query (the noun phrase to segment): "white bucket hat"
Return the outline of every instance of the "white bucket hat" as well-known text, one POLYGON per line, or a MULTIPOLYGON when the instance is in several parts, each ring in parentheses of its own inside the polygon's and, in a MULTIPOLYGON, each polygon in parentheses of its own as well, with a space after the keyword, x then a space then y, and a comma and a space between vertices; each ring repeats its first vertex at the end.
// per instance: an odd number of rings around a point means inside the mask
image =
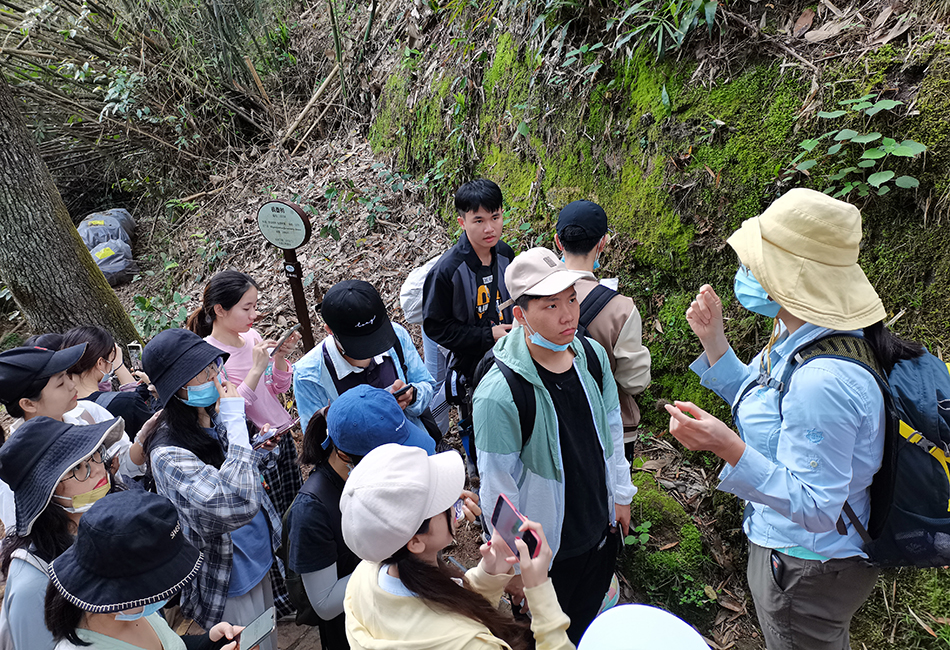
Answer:
POLYGON ((749 219, 728 239, 728 243, 770 296, 793 315, 815 325, 837 330, 861 329, 881 320, 887 315, 882 302, 857 262, 862 231, 860 211, 852 205, 811 189, 795 188, 776 200, 759 216, 749 219))
POLYGON ((460 497, 465 482, 465 471, 461 457, 456 451, 449 451, 430 456, 422 449, 394 444, 385 444, 370 451, 351 472, 345 484, 340 503, 343 537, 348 547, 362 559, 374 562, 380 562, 390 557, 407 543, 417 532, 424 521, 449 509, 460 497))

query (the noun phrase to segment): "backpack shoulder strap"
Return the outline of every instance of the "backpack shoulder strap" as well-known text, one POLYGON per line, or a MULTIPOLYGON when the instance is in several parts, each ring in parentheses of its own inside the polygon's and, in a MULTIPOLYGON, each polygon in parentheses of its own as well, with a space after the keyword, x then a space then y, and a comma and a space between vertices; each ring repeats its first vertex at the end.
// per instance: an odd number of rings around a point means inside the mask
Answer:
POLYGON ((408 380, 408 370, 405 359, 405 355, 402 346, 401 342, 397 335, 394 346, 393 347, 397 355, 399 364, 402 369, 404 377, 408 380))
POLYGON ((598 387, 602 393, 604 388, 603 377, 603 369, 599 358, 588 337, 581 335, 580 340, 584 349, 589 371, 597 383, 598 387))
MULTIPOLYGON (((779 389, 779 408, 781 413, 782 398, 788 390, 791 373, 817 358, 832 358, 852 362, 866 369, 876 380, 882 392, 885 405, 886 419, 885 446, 893 428, 893 403, 887 378, 869 343, 862 337, 844 334, 833 334, 805 344, 794 352, 783 382, 779 389)), ((872 537, 852 508, 846 500, 842 510, 866 544, 872 543, 872 537)), ((840 535, 847 535, 847 528, 843 516, 839 516, 835 526, 840 535)))
POLYGON ((48 563, 29 551, 25 548, 20 548, 12 552, 11 557, 24 561, 41 571, 45 574, 48 573, 48 563))
POLYGON ((617 295, 617 292, 603 285, 599 284, 581 301, 578 323, 578 329, 583 328, 585 332, 589 328, 590 324, 610 301, 617 295))
POLYGON ((114 391, 106 391, 98 394, 93 402, 107 409, 108 409, 113 400, 120 394, 114 391))
POLYGON ((532 434, 536 417, 536 404, 534 392, 532 385, 503 362, 494 356, 494 364, 499 368, 508 385, 519 416, 522 440, 522 450, 526 446, 532 434))

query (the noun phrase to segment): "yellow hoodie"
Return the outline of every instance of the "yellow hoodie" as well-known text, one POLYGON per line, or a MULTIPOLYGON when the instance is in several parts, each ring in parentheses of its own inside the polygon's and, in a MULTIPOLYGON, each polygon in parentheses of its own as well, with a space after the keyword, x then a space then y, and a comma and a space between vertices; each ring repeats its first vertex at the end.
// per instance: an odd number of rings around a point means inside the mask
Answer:
MULTIPOLYGON (((379 586, 380 564, 363 561, 356 568, 349 580, 344 601, 347 637, 352 650, 460 650, 511 649, 506 642, 496 637, 483 624, 464 616, 435 610, 418 597, 394 595, 379 586)), ((531 628, 537 642, 537 650, 574 650, 566 634, 569 619, 560 608, 552 583, 548 580, 540 586, 524 590, 533 615, 531 628)), ((466 578, 473 590, 497 605, 512 574, 490 575, 480 565, 466 572, 466 578)))

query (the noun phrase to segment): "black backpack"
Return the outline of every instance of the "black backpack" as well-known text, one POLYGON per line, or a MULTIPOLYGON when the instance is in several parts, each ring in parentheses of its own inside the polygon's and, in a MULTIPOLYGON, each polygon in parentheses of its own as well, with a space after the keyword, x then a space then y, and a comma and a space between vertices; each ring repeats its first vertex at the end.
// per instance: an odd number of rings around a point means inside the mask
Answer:
MULTIPOLYGON (((533 431, 536 415, 536 401, 532 384, 496 357, 492 347, 479 362, 476 367, 473 380, 475 387, 494 365, 500 370, 508 385, 518 412, 522 438, 522 450, 530 439, 533 431)), ((585 336, 579 336, 580 340, 584 349, 589 371, 597 383, 599 390, 603 392, 603 371, 600 361, 589 339, 585 336)))
MULTIPOLYGON (((285 572, 285 583, 290 601, 296 610, 295 621, 297 625, 317 626, 321 623, 321 619, 316 613, 312 606, 308 596, 301 576, 290 568, 288 561, 289 536, 288 515, 293 506, 293 502, 286 512, 282 516, 282 542, 278 554, 284 566, 285 572)), ((298 499, 300 494, 307 494, 315 497, 314 487, 317 474, 315 470, 301 488, 294 500, 298 499)))
POLYGON ((909 566, 930 567, 950 565, 950 371, 950 366, 928 352, 917 358, 898 362, 886 376, 869 345, 862 337, 835 334, 811 342, 796 350, 791 364, 778 388, 781 399, 787 391, 792 372, 816 358, 828 357, 850 361, 867 369, 876 379, 884 397, 886 416, 884 453, 881 468, 875 475, 870 489, 871 511, 869 525, 865 529, 847 501, 837 523, 838 533, 847 534, 846 515, 864 542, 864 549, 873 563, 885 567, 909 566))

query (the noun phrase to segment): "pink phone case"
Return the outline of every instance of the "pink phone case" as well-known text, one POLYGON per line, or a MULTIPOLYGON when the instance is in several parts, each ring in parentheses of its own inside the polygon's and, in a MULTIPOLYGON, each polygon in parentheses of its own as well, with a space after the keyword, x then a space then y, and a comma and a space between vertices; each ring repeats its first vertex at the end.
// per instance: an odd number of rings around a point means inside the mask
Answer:
POLYGON ((526 519, 517 509, 505 494, 500 494, 491 520, 494 528, 513 552, 518 555, 514 539, 520 537, 530 544, 527 540, 528 536, 534 541, 535 547, 531 555, 532 559, 537 557, 541 547, 541 541, 533 531, 529 530, 522 533, 519 529, 521 525, 526 519))

